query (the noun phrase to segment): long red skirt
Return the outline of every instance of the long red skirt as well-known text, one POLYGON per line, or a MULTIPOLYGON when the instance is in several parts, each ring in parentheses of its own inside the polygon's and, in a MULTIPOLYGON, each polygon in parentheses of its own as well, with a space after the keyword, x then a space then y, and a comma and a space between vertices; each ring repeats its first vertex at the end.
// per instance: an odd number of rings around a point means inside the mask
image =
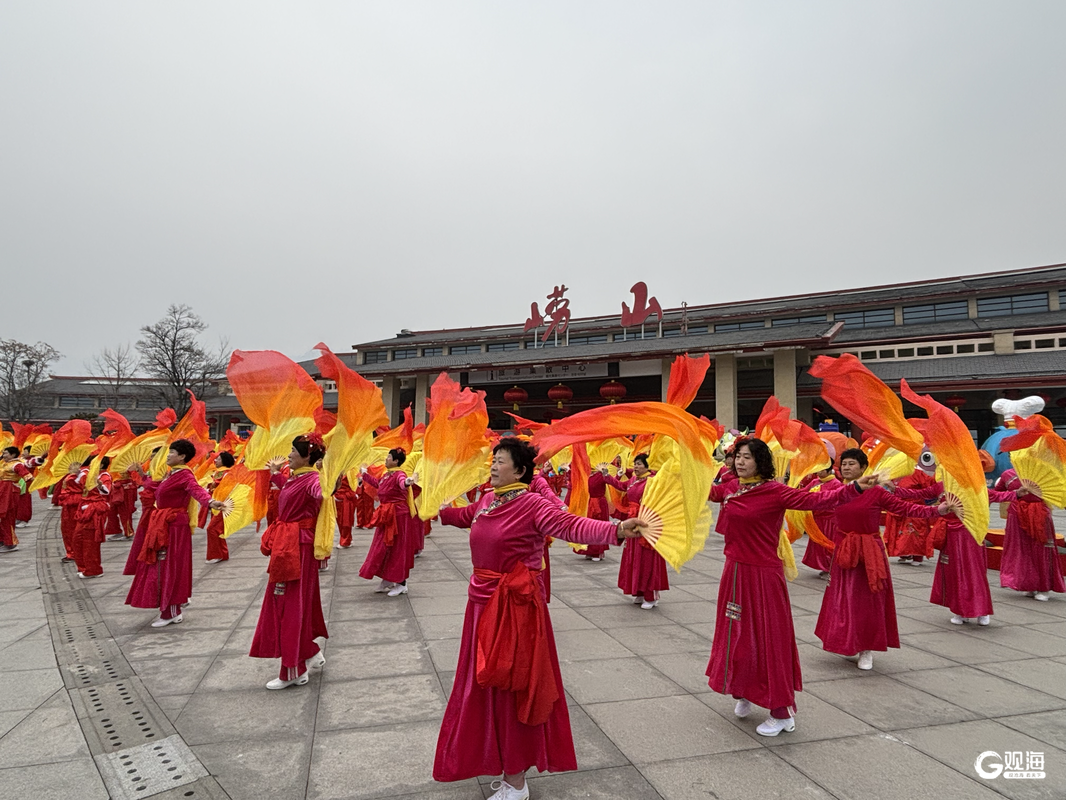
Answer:
POLYGON ((381 527, 376 528, 368 554, 359 572, 360 576, 368 580, 377 577, 393 583, 400 583, 407 580, 410 570, 410 563, 413 559, 407 540, 408 527, 400 517, 409 515, 405 506, 397 510, 396 519, 397 530, 391 546, 385 545, 385 530, 381 527))
POLYGON ((823 641, 823 650, 847 656, 855 655, 864 650, 882 651, 900 647, 894 596, 887 556, 882 543, 881 555, 888 578, 882 591, 871 592, 863 563, 852 569, 842 569, 835 560, 831 566, 829 583, 824 593, 815 633, 823 641))
POLYGON ((577 770, 576 757, 550 616, 546 614, 546 629, 550 658, 559 696, 546 723, 534 726, 526 725, 518 721, 514 692, 480 686, 476 679, 478 622, 497 582, 485 583, 474 577, 470 585, 456 673, 438 739, 433 774, 436 781, 458 781, 484 775, 517 774, 535 766, 539 772, 556 772, 577 770))
POLYGON ((764 708, 772 709, 795 706, 795 693, 802 690, 801 668, 795 638, 787 585, 782 565, 762 567, 739 563, 727 558, 720 584, 718 596, 715 633, 707 672, 709 686, 716 692, 742 698, 764 708))
POLYGON ((249 656, 259 658, 281 658, 279 677, 283 680, 292 680, 306 672, 306 660, 318 653, 321 647, 313 640, 317 637, 328 638, 321 602, 318 561, 314 557, 314 543, 300 543, 300 580, 285 583, 283 594, 275 594, 277 583, 268 582, 249 656))
POLYGON ((920 518, 900 517, 894 514, 886 514, 885 521, 884 539, 888 555, 892 557, 911 556, 920 556, 924 558, 930 558, 934 555, 931 532, 932 525, 929 520, 920 518))
POLYGON ((206 529, 207 548, 206 555, 207 560, 220 559, 224 561, 229 559, 228 545, 222 535, 225 531, 224 518, 221 512, 210 516, 206 529))
POLYGON ((642 544, 643 539, 627 539, 624 545, 617 584, 624 594, 636 596, 651 592, 665 591, 669 589, 667 566, 664 558, 655 550, 642 544))
POLYGON ((945 542, 936 566, 930 599, 931 603, 948 607, 954 614, 967 618, 973 618, 993 613, 991 596, 987 576, 986 551, 960 523, 952 521, 947 524, 945 542))
POLYGON ((29 522, 32 518, 32 496, 28 491, 18 495, 16 521, 19 522, 29 522))
POLYGON ((137 560, 143 546, 144 540, 155 504, 145 504, 142 500, 142 512, 135 531, 130 551, 122 575, 136 575, 139 566, 148 567, 137 560))
POLYGON ((152 566, 139 561, 125 604, 137 608, 158 608, 163 612, 173 613, 173 607, 178 607, 187 602, 192 594, 192 536, 187 515, 179 514, 169 526, 169 545, 164 559, 152 566))
POLYGON ((802 559, 802 563, 806 566, 821 572, 826 572, 830 571, 833 559, 832 552, 813 540, 808 539, 806 547, 802 559))
MULTIPOLYGON (((605 497, 594 497, 589 499, 587 518, 606 521, 609 520, 609 507, 605 497)), ((586 549, 578 554, 588 557, 602 557, 603 553, 610 549, 608 545, 588 545, 586 549)))
POLYGON ((60 530, 67 559, 68 558, 74 559, 74 535, 76 522, 75 518, 77 510, 77 505, 72 504, 61 506, 60 530))
POLYGON ((1026 592, 1066 592, 1063 576, 1058 564, 1053 522, 1051 516, 1047 515, 1043 542, 1032 537, 1023 529, 1015 508, 1016 504, 1012 502, 1006 523, 1000 574, 1000 586, 1026 592))

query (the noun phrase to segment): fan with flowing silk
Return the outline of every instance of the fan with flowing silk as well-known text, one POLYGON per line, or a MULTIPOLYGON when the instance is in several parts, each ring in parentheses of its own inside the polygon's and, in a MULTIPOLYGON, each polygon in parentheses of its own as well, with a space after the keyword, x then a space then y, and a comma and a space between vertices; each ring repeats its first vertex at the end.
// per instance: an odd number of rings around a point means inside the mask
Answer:
POLYGON ((685 487, 681 477, 680 457, 670 456, 660 470, 646 480, 643 496, 635 517, 646 524, 642 535, 676 572, 697 553, 703 549, 713 521, 711 503, 705 502, 693 526, 689 524, 686 515, 685 487))
POLYGON ((190 396, 190 407, 170 432, 166 442, 151 460, 149 469, 151 477, 160 482, 167 474, 166 460, 170 444, 181 439, 189 440, 197 450, 196 458, 188 462, 188 466, 195 467, 210 451, 209 446, 210 438, 208 425, 206 421, 206 407, 204 402, 197 399, 193 392, 186 390, 190 396))
MULTIPOLYGON (((93 490, 98 484, 99 474, 103 466, 103 458, 119 451, 133 441, 135 437, 127 419, 121 413, 109 408, 99 414, 104 420, 104 425, 102 433, 96 440, 96 446, 93 453, 96 457, 90 464, 84 483, 84 488, 93 490)), ((108 472, 113 476, 126 477, 124 473, 120 473, 113 467, 113 459, 109 463, 108 472)))
MULTIPOLYGON (((705 511, 714 473, 711 457, 705 444, 706 429, 691 415, 674 405, 657 402, 638 402, 630 404, 607 406, 584 411, 562 420, 534 434, 533 443, 539 452, 538 458, 542 461, 566 446, 608 438, 649 433, 672 440, 676 447, 677 470, 672 469, 662 482, 672 477, 680 486, 679 494, 669 493, 671 499, 682 497, 686 532, 682 536, 692 549, 696 530, 705 511)), ((651 504, 657 493, 648 498, 646 487, 644 504, 664 518, 674 518, 667 508, 658 508, 651 504)), ((684 552, 684 548, 676 547, 669 551, 675 560, 684 552)), ((668 449, 663 443, 658 446, 664 454, 668 449)))
POLYGON ((77 419, 68 421, 54 434, 44 463, 38 470, 29 488, 32 491, 47 488, 58 482, 67 474, 71 464, 81 464, 93 450, 91 423, 86 420, 77 419))
POLYGON ((667 390, 667 403, 686 410, 695 398, 704 380, 710 365, 710 353, 699 357, 694 357, 683 354, 676 357, 671 367, 667 390))
POLYGON ((854 356, 848 353, 838 358, 818 356, 808 373, 822 380, 821 396, 837 410, 865 431, 917 461, 923 448, 923 438, 905 418, 901 401, 892 390, 854 356))
POLYGON ((1066 507, 1066 443, 1054 430, 1052 423, 1042 415, 1034 415, 1026 419, 1015 415, 1014 420, 1018 433, 1002 440, 1000 449, 1009 453, 1012 464, 1023 486, 1050 505, 1061 508, 1066 507))
MULTIPOLYGON (((412 408, 409 406, 403 409, 403 418, 402 423, 376 436, 373 440, 366 461, 367 465, 384 465, 386 457, 392 449, 402 449, 406 455, 410 456, 414 448, 414 429, 412 408)), ((408 474, 407 470, 403 470, 408 474)))
MULTIPOLYGON (((390 421, 382 399, 381 389, 348 367, 321 342, 315 346, 321 355, 315 362, 323 378, 336 382, 338 394, 338 408, 335 425, 325 437, 326 454, 319 474, 323 498, 331 498, 337 484, 345 473, 363 463, 369 454, 375 428, 390 421)), ((315 537, 315 557, 320 560, 327 558, 332 550, 336 517, 336 505, 332 502, 323 502, 318 518, 315 537)))
POLYGON ((429 407, 430 418, 423 440, 423 454, 420 473, 421 498, 420 519, 427 520, 436 515, 440 507, 446 505, 470 489, 484 483, 487 478, 490 453, 490 441, 487 435, 488 417, 484 392, 463 389, 445 373, 441 373, 431 388, 429 407))
POLYGON ((221 512, 224 518, 224 531, 221 536, 227 538, 235 532, 255 521, 253 504, 256 475, 242 463, 238 463, 228 470, 212 493, 212 499, 222 502, 221 512))
POLYGON ((292 439, 316 430, 316 415, 322 404, 322 390, 300 365, 277 351, 236 351, 232 355, 227 370, 227 378, 244 413, 257 426, 245 447, 244 458, 247 468, 257 472, 254 511, 257 521, 266 517, 270 480, 267 463, 271 458, 287 456, 291 450, 292 439))
POLYGON ((989 519, 989 500, 984 471, 976 446, 967 426, 956 414, 927 395, 917 395, 902 379, 900 392, 904 398, 927 411, 928 419, 923 421, 921 433, 938 466, 938 473, 949 499, 956 498, 963 507, 962 523, 974 537, 978 544, 982 544, 988 531, 989 519))

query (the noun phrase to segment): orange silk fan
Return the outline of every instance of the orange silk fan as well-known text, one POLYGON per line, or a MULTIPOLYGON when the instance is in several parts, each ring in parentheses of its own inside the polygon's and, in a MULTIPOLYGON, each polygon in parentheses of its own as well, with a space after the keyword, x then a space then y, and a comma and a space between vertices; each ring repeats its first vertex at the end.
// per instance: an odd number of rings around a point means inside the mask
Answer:
POLYGON ((666 403, 685 409, 693 402, 704 380, 710 365, 710 354, 705 354, 698 358, 683 354, 676 357, 671 367, 666 403))
POLYGON ((1040 415, 1034 415, 1026 419, 1015 416, 1014 420, 1018 433, 1002 440, 999 448, 1010 453, 1011 462, 1021 482, 1026 488, 1049 504, 1061 508, 1066 506, 1066 442, 1056 434, 1050 420, 1040 415))

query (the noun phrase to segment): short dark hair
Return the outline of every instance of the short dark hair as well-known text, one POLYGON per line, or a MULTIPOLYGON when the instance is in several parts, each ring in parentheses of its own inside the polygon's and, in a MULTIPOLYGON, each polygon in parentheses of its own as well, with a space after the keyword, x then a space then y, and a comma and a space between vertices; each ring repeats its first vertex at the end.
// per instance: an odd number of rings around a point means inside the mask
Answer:
POLYGON ((511 437, 501 440, 493 449, 493 455, 505 450, 509 455, 516 470, 519 474, 519 480, 527 484, 531 483, 534 475, 537 452, 533 446, 516 438, 511 437))
POLYGON ((869 461, 865 452, 858 448, 849 448, 842 453, 840 457, 840 463, 845 459, 850 459, 856 461, 865 470, 869 465, 869 461))
POLYGON ((186 439, 179 439, 169 444, 168 449, 177 453, 183 457, 183 463, 188 464, 196 455, 196 449, 194 444, 190 441, 186 439))
POLYGON ((18 457, 20 451, 17 447, 13 446, 9 446, 3 449, 3 453, 7 454, 8 453, 12 454, 13 456, 18 457))
POLYGON ((219 460, 220 458, 224 467, 233 467, 235 463, 235 459, 231 452, 223 452, 218 455, 219 460))
POLYGON ((302 435, 295 438, 292 442, 292 446, 302 458, 309 458, 309 463, 314 464, 323 458, 325 454, 325 447, 320 444, 314 443, 309 439, 307 435, 302 435))
MULTIPOLYGON (((735 441, 734 455, 739 453, 740 448, 746 446, 755 461, 757 475, 764 480, 770 481, 775 478, 775 470, 772 455, 767 444, 758 438, 752 437, 741 437, 735 441)), ((733 469, 735 474, 735 465, 733 469)))
POLYGON ((633 458, 634 464, 638 462, 642 463, 645 468, 649 468, 648 454, 642 452, 633 458))
POLYGON ((106 470, 109 468, 111 461, 110 457, 106 456, 101 459, 101 470, 106 470))
POLYGON ((91 462, 95 457, 94 455, 90 455, 82 462, 81 466, 86 467, 90 466, 91 462))
POLYGON ((406 460, 406 452, 401 448, 395 448, 390 450, 388 455, 396 462, 398 466, 402 466, 406 460))

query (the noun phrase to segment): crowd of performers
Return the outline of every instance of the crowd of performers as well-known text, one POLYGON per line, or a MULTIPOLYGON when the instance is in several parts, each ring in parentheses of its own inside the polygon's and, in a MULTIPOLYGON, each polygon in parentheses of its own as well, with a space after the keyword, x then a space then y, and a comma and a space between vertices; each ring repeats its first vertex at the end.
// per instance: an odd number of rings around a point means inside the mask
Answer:
MULTIPOLYGON (((874 654, 900 647, 889 558, 918 567, 938 550, 930 602, 948 608, 951 624, 989 626, 993 613, 984 548, 963 522, 972 510, 947 488, 923 453, 910 473, 892 480, 869 464, 886 453, 876 437, 861 447, 839 435, 818 440, 826 457, 797 482, 780 473, 785 428, 761 425, 717 447, 722 462, 706 499, 720 506, 713 531, 723 537, 725 561, 719 587, 714 635, 706 675, 711 689, 736 699, 735 716, 746 719, 758 705, 770 713, 754 730, 765 737, 796 729, 796 693, 803 689, 789 596, 791 526, 806 525, 810 537, 801 563, 827 580, 815 632, 828 652, 855 659, 860 670, 872 669, 874 654)), ((640 448, 642 431, 632 431, 632 457, 599 464, 585 473, 541 457, 524 434, 494 438, 487 481, 432 510, 441 524, 469 529, 472 575, 454 682, 439 735, 433 773, 442 782, 497 775, 495 800, 521 800, 530 796, 524 773, 575 770, 577 764, 550 617, 550 559, 570 556, 600 564, 612 548, 622 546, 617 586, 645 611, 652 611, 669 588, 667 564, 642 510, 655 456, 640 448), (571 545, 577 556, 549 550, 554 539, 571 545), (580 513, 573 513, 575 496, 586 496, 580 513)), ((310 670, 325 666, 320 640, 329 638, 319 591, 319 574, 330 562, 319 553, 316 532, 325 503, 335 504, 340 549, 352 547, 354 528, 374 531, 359 574, 393 599, 404 595, 431 526, 416 503, 434 491, 407 463, 410 447, 389 447, 381 465, 346 472, 324 492, 321 476, 328 446, 319 430, 293 438, 288 458, 270 461, 264 531, 260 543, 269 575, 250 656, 280 660, 279 675, 266 685, 273 690, 307 684, 310 670)), ((152 627, 180 624, 191 597, 195 527, 206 529, 205 562, 218 565, 228 560, 225 489, 243 466, 240 446, 177 437, 181 424, 149 456, 163 471, 138 460, 114 475, 107 449, 97 448, 50 485, 52 503, 60 507, 65 556, 83 580, 100 576, 103 542, 130 542, 124 573, 132 578, 126 604, 159 611, 152 627), (142 512, 133 526, 137 498, 142 512)), ((1010 470, 979 501, 1008 504, 1000 584, 1046 602, 1051 592, 1065 592, 1049 507, 1038 486, 1010 470)), ((17 550, 16 528, 30 521, 29 487, 47 458, 9 445, 0 464, 0 553, 17 550)))

